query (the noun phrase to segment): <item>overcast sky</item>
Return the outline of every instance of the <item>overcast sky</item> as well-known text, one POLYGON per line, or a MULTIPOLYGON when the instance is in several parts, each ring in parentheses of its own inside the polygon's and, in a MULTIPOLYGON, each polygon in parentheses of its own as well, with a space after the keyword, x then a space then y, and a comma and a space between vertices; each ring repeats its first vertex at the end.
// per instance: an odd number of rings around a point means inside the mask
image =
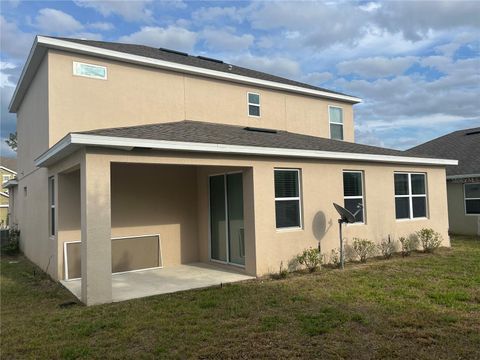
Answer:
POLYGON ((480 1, 378 2, 358 1, 330 2, 188 2, 184 1, 156 2, 147 0, 131 1, 5 1, 1 2, 1 155, 12 155, 3 140, 15 129, 15 116, 8 113, 7 107, 29 50, 36 34, 136 43, 185 51, 195 55, 207 55, 229 62, 361 97, 365 102, 355 106, 356 138, 358 142, 400 149, 404 149, 458 129, 480 126, 480 1))

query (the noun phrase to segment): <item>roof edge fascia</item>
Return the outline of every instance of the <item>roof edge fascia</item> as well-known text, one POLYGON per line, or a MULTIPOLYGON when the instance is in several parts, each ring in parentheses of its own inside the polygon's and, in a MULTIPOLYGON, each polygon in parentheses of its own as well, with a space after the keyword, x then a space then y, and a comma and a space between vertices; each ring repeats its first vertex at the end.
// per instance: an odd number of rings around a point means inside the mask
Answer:
POLYGON ((47 166, 53 160, 57 160, 63 157, 62 153, 66 152, 69 147, 91 146, 130 150, 134 148, 146 148, 156 150, 217 153, 236 155, 263 156, 294 157, 300 158, 376 162, 442 166, 451 165, 458 165, 458 160, 411 157, 390 155, 366 154, 341 152, 263 147, 207 143, 185 142, 162 140, 155 140, 95 135, 74 133, 69 134, 35 160, 35 165, 40 167, 47 166))
POLYGON ((143 56, 130 54, 118 51, 105 49, 89 45, 81 44, 69 41, 42 36, 37 36, 35 40, 9 106, 10 112, 16 112, 28 85, 23 82, 29 80, 24 74, 37 71, 34 69, 30 69, 30 65, 36 54, 40 53, 37 49, 41 47, 68 51, 97 56, 110 59, 165 69, 167 70, 191 74, 223 80, 269 88, 276 90, 280 90, 329 99, 348 102, 355 104, 363 102, 360 98, 352 96, 332 93, 326 91, 316 90, 278 82, 259 79, 241 75, 231 74, 220 71, 207 69, 143 56))

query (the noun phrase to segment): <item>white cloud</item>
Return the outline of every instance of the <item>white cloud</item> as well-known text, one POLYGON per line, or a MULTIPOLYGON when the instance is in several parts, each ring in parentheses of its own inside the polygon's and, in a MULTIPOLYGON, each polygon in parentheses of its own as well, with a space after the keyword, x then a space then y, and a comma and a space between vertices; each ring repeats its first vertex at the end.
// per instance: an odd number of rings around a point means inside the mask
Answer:
POLYGON ((9 75, 9 70, 12 70, 17 68, 18 67, 14 64, 9 62, 0 61, 0 87, 15 87, 15 83, 10 79, 11 75, 10 73, 9 75))
POLYGON ((229 19, 237 23, 241 23, 244 19, 245 13, 245 9, 238 8, 234 7, 204 7, 197 10, 192 13, 192 19, 198 22, 203 23, 210 23, 219 19, 229 19))
POLYGON ((299 75, 300 71, 300 67, 298 63, 288 58, 271 56, 266 57, 260 56, 255 56, 251 54, 246 54, 231 59, 231 63, 241 66, 281 76, 287 77, 294 78, 299 75))
POLYGON ((350 43, 363 36, 364 30, 364 22, 368 13, 348 2, 333 5, 326 3, 301 2, 301 6, 295 2, 263 2, 254 4, 248 8, 249 10, 247 18, 254 29, 267 30, 282 29, 284 32, 284 38, 296 41, 301 37, 301 43, 305 46, 309 46, 316 49, 320 49, 339 42, 346 42, 350 43), (348 14, 348 21, 339 21, 339 19, 344 19, 347 12, 348 14))
POLYGON ((302 81, 303 81, 310 84, 317 85, 321 85, 321 84, 333 79, 334 77, 333 73, 327 72, 313 72, 303 76, 302 81))
POLYGON ((24 59, 30 48, 32 44, 34 39, 34 35, 23 32, 19 29, 15 23, 7 21, 4 17, 0 15, 0 38, 1 42, 2 58, 4 58, 5 54, 15 59, 24 59))
POLYGON ((377 78, 382 77, 397 76, 402 74, 418 60, 418 58, 413 56, 407 56, 403 57, 388 58, 384 57, 375 57, 365 58, 340 62, 337 66, 340 75, 351 74, 356 74, 368 78, 377 78))
POLYGON ((382 6, 375 14, 373 21, 380 27, 392 33, 401 32, 405 38, 416 41, 424 37, 432 30, 448 30, 457 27, 465 27, 480 28, 479 16, 480 10, 480 2, 476 1, 444 1, 392 1, 382 2, 382 6))
POLYGON ((226 51, 233 52, 239 52, 247 50, 253 44, 254 40, 254 36, 250 34, 236 35, 233 33, 234 29, 221 29, 207 28, 200 33, 200 37, 203 39, 207 48, 216 52, 222 52, 226 51))
POLYGON ((152 21, 152 12, 149 6, 152 2, 151 0, 118 1, 113 0, 75 0, 74 2, 77 6, 91 8, 103 15, 105 17, 113 15, 117 15, 122 17, 128 21, 152 21))
POLYGON ((162 47, 189 52, 193 50, 197 39, 197 34, 186 29, 175 26, 170 26, 165 28, 148 26, 140 28, 141 30, 132 34, 120 37, 119 42, 141 44, 154 47, 162 47))
POLYGON ((38 15, 36 16, 32 25, 41 31, 48 33, 69 33, 82 30, 84 26, 72 16, 62 11, 50 8, 44 8, 39 10, 38 15))
POLYGON ((96 23, 91 23, 87 24, 87 27, 98 30, 105 31, 109 31, 114 29, 115 27, 112 23, 104 22, 94 22, 96 23))

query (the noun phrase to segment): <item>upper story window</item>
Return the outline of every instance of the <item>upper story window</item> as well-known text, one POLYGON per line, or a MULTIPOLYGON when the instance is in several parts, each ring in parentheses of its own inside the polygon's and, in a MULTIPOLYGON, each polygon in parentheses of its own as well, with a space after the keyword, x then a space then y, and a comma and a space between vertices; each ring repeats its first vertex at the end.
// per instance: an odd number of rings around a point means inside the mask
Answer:
POLYGON ((465 215, 480 215, 480 183, 470 183, 468 184, 464 184, 464 189, 465 211, 465 215))
POLYGON ((2 175, 2 184, 3 184, 10 180, 11 176, 7 174, 8 175, 2 175))
POLYGON ((97 65, 78 62, 74 61, 73 64, 73 74, 77 76, 81 76, 86 77, 107 80, 107 68, 104 66, 97 65))
POLYGON ((275 187, 275 204, 276 226, 277 229, 293 228, 301 228, 301 200, 300 196, 301 192, 300 187, 300 169, 275 169, 274 173, 275 187))
POLYGON ((256 117, 260 117, 260 94, 248 92, 247 95, 248 111, 248 115, 251 116, 256 117))
POLYGON ((395 193, 395 203, 396 219, 402 219, 427 218, 427 210, 426 175, 422 173, 394 173, 395 193))
POLYGON ((336 140, 343 140, 344 138, 343 125, 343 109, 339 107, 333 106, 329 106, 329 116, 330 134, 330 138, 336 140))
POLYGON ((353 214, 354 214, 358 211, 355 217, 355 223, 364 223, 364 206, 363 175, 363 171, 344 171, 343 174, 344 200, 344 207, 348 210, 353 214))

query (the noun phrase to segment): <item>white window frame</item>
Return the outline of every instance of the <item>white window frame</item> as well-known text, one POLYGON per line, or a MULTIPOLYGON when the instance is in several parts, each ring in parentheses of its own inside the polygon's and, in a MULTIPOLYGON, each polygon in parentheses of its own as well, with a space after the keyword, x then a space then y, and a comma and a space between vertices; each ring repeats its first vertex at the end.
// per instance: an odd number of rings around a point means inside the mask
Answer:
POLYGON ((92 79, 103 80, 107 80, 107 76, 108 72, 107 67, 102 65, 88 63, 76 61, 73 61, 73 75, 75 76, 84 77, 92 79), (76 72, 76 67, 77 63, 79 65, 83 65, 102 68, 105 70, 105 76, 103 77, 99 77, 82 74, 76 72))
POLYGON ((342 139, 333 139, 336 140, 345 141, 344 124, 344 111, 343 107, 334 105, 328 105, 328 109, 329 127, 328 125, 329 131, 329 138, 332 139, 331 128, 331 124, 341 125, 342 127, 342 139), (336 122, 331 121, 330 109, 332 108, 336 108, 341 109, 342 115, 342 123, 336 122))
POLYGON ((49 218, 49 236, 52 238, 56 236, 57 227, 58 225, 55 218, 56 217, 56 213, 55 182, 55 178, 56 177, 52 176, 48 178, 48 184, 49 218), (53 209, 53 214, 52 212, 53 209))
MULTIPOLYGON (((349 225, 365 225, 366 223, 366 219, 365 206, 366 208, 365 199, 365 190, 364 175, 364 171, 360 170, 343 170, 342 175, 342 181, 343 179, 343 174, 346 173, 360 173, 361 175, 361 179, 362 195, 360 196, 347 196, 343 195, 343 196, 344 200, 352 199, 362 199, 362 204, 363 206, 361 210, 362 211, 362 215, 363 221, 357 221, 354 223, 346 224, 349 225)), ((344 188, 343 190, 343 194, 345 193, 344 188)), ((345 201, 344 201, 344 205, 345 205, 345 201)))
POLYGON ((7 174, 3 174, 5 175, 2 175, 2 184, 5 184, 7 182, 11 179, 11 175, 7 174))
POLYGON ((480 184, 480 182, 473 182, 471 183, 464 183, 463 185, 464 203, 464 211, 466 216, 480 216, 480 214, 473 214, 467 213, 467 211, 466 204, 467 200, 480 200, 480 198, 467 198, 466 195, 466 188, 465 190, 466 185, 470 185, 475 184, 475 185, 480 184))
POLYGON ((418 172, 394 172, 394 199, 399 198, 409 198, 409 218, 397 218, 396 211, 395 212, 395 217, 396 221, 424 220, 429 218, 428 190, 428 186, 427 175, 426 173, 418 172), (404 174, 408 175, 408 194, 404 195, 395 195, 395 174, 404 174), (425 194, 412 194, 411 175, 423 175, 425 183, 425 194), (425 197, 426 216, 422 217, 413 217, 413 197, 425 197))
POLYGON ((259 93, 251 92, 247 92, 247 114, 249 117, 260 118, 262 113, 261 112, 261 96, 259 93), (256 95, 259 97, 259 102, 258 104, 252 103, 249 100, 249 94, 256 95), (250 106, 257 106, 259 111, 259 114, 261 115, 251 115, 250 112, 250 106))
MULTIPOLYGON (((274 168, 274 175, 276 171, 294 171, 297 173, 298 189, 298 197, 275 197, 275 205, 279 201, 290 201, 294 200, 298 201, 299 207, 299 225, 291 227, 279 227, 281 228, 276 227, 276 215, 275 218, 275 224, 276 230, 280 232, 282 231, 303 230, 303 223, 302 200, 302 196, 301 173, 301 169, 289 168, 274 168)), ((274 193, 275 191, 275 175, 274 177, 274 193)), ((275 208, 276 210, 276 205, 275 208)))

